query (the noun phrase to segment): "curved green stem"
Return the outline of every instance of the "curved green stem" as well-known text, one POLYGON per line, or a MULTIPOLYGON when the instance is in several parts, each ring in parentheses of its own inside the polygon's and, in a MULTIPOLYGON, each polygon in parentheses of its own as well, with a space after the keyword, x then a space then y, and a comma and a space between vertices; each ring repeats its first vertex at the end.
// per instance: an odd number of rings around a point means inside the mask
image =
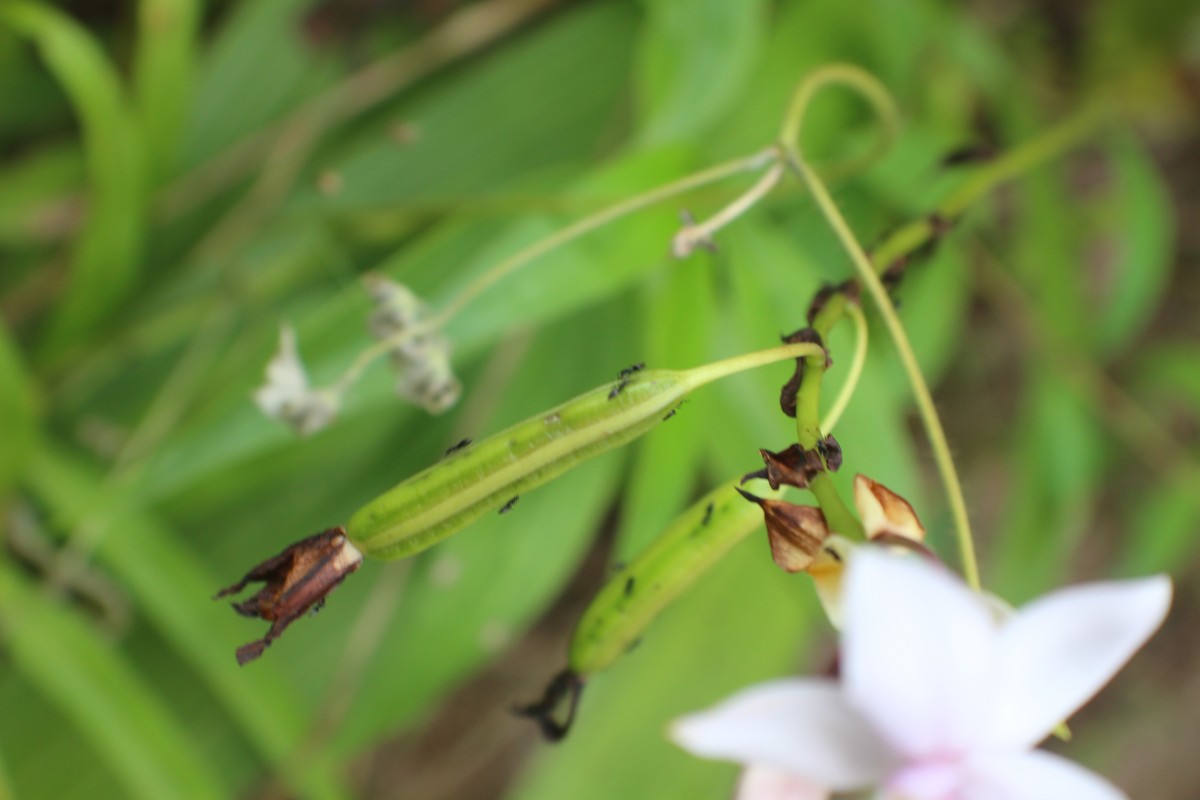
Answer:
POLYGON ((932 218, 939 216, 944 223, 954 221, 983 197, 1005 183, 1058 156, 1094 132, 1112 113, 1111 107, 1095 103, 1066 118, 1037 137, 1003 154, 986 165, 979 168, 936 206, 932 214, 896 229, 872 251, 872 260, 878 269, 884 269, 895 260, 915 251, 940 235, 932 218))
POLYGON ((950 505, 958 539, 966 582, 973 588, 980 589, 979 574, 966 506, 958 476, 938 413, 903 326, 887 293, 868 258, 820 179, 804 161, 797 150, 788 144, 788 163, 805 185, 856 267, 860 280, 871 295, 895 345, 913 390, 915 400, 926 430, 950 505))
POLYGON ((534 243, 503 260, 472 281, 439 312, 416 326, 406 329, 363 350, 331 387, 337 392, 354 383, 371 363, 407 341, 442 328, 481 294, 499 281, 536 259, 620 218, 685 192, 726 178, 739 173, 759 170, 779 162, 780 152, 772 147, 765 150, 720 164, 628 199, 578 221, 534 243))
POLYGON ((799 139, 805 115, 812 100, 821 90, 830 86, 840 85, 851 89, 869 103, 882 125, 880 140, 862 159, 872 160, 890 147, 900 132, 900 114, 891 96, 881 82, 871 74, 856 66, 848 64, 833 64, 816 70, 803 80, 793 94, 780 134, 780 141, 800 152, 799 139))
POLYGON ((732 375, 776 362, 799 357, 818 357, 824 360, 825 352, 821 346, 811 343, 793 343, 743 354, 689 369, 685 371, 686 379, 693 389, 732 375))
POLYGON ((831 433, 838 423, 855 391, 864 366, 868 349, 868 328, 864 314, 858 304, 847 302, 845 312, 852 320, 855 330, 855 348, 850 368, 834 402, 821 420, 821 429, 827 434, 831 433))

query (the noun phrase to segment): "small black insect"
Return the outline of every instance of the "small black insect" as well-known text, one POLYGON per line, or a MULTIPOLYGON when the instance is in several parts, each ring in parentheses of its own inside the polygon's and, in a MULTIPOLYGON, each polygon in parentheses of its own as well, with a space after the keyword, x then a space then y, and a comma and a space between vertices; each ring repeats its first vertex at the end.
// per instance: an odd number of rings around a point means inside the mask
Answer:
POLYGON ((472 439, 468 438, 464 438, 457 443, 446 450, 444 456, 448 456, 463 449, 472 443, 472 439))
POLYGON ((714 504, 710 502, 706 507, 704 516, 701 523, 702 526, 706 526, 710 523, 714 513, 714 504))
POLYGON ((621 370, 618 374, 617 383, 607 396, 609 400, 614 399, 629 385, 632 375, 642 370, 645 366, 643 362, 639 362, 621 370))
POLYGON ((677 414, 678 408, 672 408, 661 420, 664 421, 668 420, 677 414))
POLYGON ((507 501, 498 511, 499 514, 505 514, 511 511, 521 497, 518 495, 507 501))
POLYGON ((645 368, 644 362, 639 362, 621 370, 618 375, 618 378, 625 378, 629 377, 645 368))
POLYGON ((635 585, 635 577, 631 576, 626 580, 624 588, 624 594, 626 597, 630 596, 633 592, 635 585))

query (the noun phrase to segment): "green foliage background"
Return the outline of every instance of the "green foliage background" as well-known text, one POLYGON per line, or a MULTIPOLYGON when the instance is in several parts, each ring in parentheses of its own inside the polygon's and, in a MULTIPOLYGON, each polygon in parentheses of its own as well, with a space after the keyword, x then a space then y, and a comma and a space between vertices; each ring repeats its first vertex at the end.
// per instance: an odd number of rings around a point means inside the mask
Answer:
MULTIPOLYGON (((368 563, 316 619, 299 624, 259 662, 238 670, 232 649, 262 632, 208 597, 288 542, 334 524, 464 436, 480 436, 603 382, 633 361, 679 368, 769 345, 801 322, 812 292, 852 270, 794 182, 718 235, 719 252, 674 263, 666 253, 683 205, 703 218, 742 189, 732 181, 616 223, 531 265, 481 297, 447 328, 466 390, 460 408, 435 419, 394 399, 382 366, 355 388, 340 422, 305 441, 260 416, 250 400, 283 320, 294 323, 314 379, 328 382, 367 342, 361 271, 380 268, 440 307, 472 277, 520 247, 610 203, 771 142, 797 79, 828 61, 853 61, 874 73, 894 92, 907 120, 901 140, 881 162, 836 184, 835 195, 865 243, 924 213, 971 172, 940 169, 944 153, 982 138, 1013 147, 1093 103, 1114 112, 1074 155, 1038 167, 984 201, 904 282, 901 314, 946 416, 981 536, 985 583, 1017 602, 1070 579, 1170 570, 1191 590, 1200 488, 1193 434, 1200 394, 1196 325, 1170 303, 1171 287, 1194 286, 1175 245, 1176 208, 1156 159, 1195 139, 1199 19, 1188 7, 1110 0, 1079 10, 1016 3, 1004 14, 928 1, 609 0, 382 5, 253 0, 210 7, 192 0, 145 0, 87 19, 47 3, 0 2, 0 476, 5 546, 0 558, 0 797, 430 796, 539 798, 728 797, 734 769, 689 758, 664 740, 666 722, 752 681, 822 666, 830 639, 805 581, 777 573, 759 536, 743 545, 658 623, 632 656, 589 684, 577 730, 558 748, 533 747, 523 722, 494 719, 495 704, 455 723, 457 743, 420 766, 471 778, 443 795, 417 770, 388 781, 387 756, 423 730, 448 694, 514 644, 564 589, 603 529, 614 535, 614 559, 633 555, 705 486, 756 467, 758 447, 781 448, 793 433, 775 404, 784 366, 732 379, 700 393, 669 423, 636 445, 588 464, 404 566, 368 563), (531 757, 492 774, 480 762, 500 741, 531 757)), ((912 499, 942 551, 953 556, 944 504, 910 415, 910 392, 878 325, 866 373, 837 435, 847 454, 840 486, 863 471, 912 499)), ((1167 732, 1182 718, 1140 675, 1081 727, 1070 753, 1134 788, 1150 768, 1121 758, 1122 730, 1139 714, 1155 714, 1167 732)), ((814 106, 803 143, 817 161, 857 150, 873 135, 861 102, 833 91, 814 106)), ((519 685, 532 697, 560 663, 526 658, 519 685)), ((1191 655, 1166 644, 1155 662, 1175 669, 1191 655)), ((848 360, 850 337, 837 333, 831 345, 848 360)))

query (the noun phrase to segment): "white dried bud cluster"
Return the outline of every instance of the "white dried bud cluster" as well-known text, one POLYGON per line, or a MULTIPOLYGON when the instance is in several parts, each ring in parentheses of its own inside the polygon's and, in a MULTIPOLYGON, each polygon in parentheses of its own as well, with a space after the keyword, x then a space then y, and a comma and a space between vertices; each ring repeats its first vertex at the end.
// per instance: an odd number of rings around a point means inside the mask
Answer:
POLYGON ((340 396, 332 389, 315 389, 310 387, 308 377, 298 352, 294 329, 281 325, 279 350, 267 365, 265 383, 255 391, 254 400, 265 416, 283 421, 301 435, 307 436, 324 428, 336 417, 340 406, 340 396))
POLYGON ((362 280, 375 306, 368 320, 368 328, 372 337, 381 342, 397 341, 388 351, 392 366, 397 371, 396 391, 399 396, 420 406, 432 414, 439 414, 453 406, 461 394, 461 385, 453 373, 448 342, 439 332, 429 331, 405 338, 404 334, 419 324, 425 315, 425 304, 408 288, 377 273, 367 273, 362 280))

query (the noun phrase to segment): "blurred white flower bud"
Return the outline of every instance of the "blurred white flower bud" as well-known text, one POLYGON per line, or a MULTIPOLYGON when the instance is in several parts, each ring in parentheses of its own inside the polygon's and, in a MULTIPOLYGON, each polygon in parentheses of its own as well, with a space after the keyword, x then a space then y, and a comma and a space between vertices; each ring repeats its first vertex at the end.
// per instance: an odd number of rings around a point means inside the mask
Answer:
POLYGON ((324 428, 333 420, 339 410, 340 396, 331 389, 314 389, 309 386, 308 377, 298 353, 294 329, 281 325, 279 350, 266 366, 266 382, 255 391, 254 400, 265 416, 283 421, 301 435, 307 436, 324 428))
POLYGON ((363 282, 376 307, 368 320, 368 328, 373 338, 386 344, 392 339, 397 343, 389 349, 390 360, 398 375, 395 388, 399 396, 424 408, 429 414, 440 414, 455 404, 461 393, 461 385, 453 373, 448 342, 439 332, 432 331, 413 336, 404 335, 419 324, 424 316, 425 306, 411 290, 377 273, 363 275, 363 282))

